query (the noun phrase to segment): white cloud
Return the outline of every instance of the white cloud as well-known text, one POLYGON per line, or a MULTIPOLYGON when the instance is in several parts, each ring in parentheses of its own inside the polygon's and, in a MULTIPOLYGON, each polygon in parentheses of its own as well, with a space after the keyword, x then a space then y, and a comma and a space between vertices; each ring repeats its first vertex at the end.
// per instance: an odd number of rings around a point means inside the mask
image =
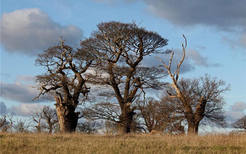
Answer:
POLYGON ((61 36, 66 40, 68 44, 73 44, 78 43, 81 38, 82 34, 81 30, 77 27, 71 25, 67 26, 63 26, 53 21, 47 14, 36 8, 26 9, 18 10, 8 13, 4 13, 1 18, 0 24, 0 28, 1 38, 0 43, 4 46, 7 51, 12 52, 20 52, 24 53, 28 55, 35 55, 42 50, 46 49, 51 46, 57 44, 57 42, 61 36))
POLYGON ((232 104, 229 109, 226 113, 226 115, 229 121, 232 122, 233 122, 244 116, 246 113, 245 114, 246 108, 246 103, 244 102, 237 102, 233 104, 232 104))
MULTIPOLYGON (((238 51, 237 50, 238 47, 245 48, 246 48, 246 27, 245 25, 245 30, 243 31, 239 34, 238 34, 236 38, 231 38, 231 33, 228 33, 228 35, 223 36, 222 39, 225 43, 227 43, 230 47, 234 49, 233 51, 238 51), (236 50, 235 49, 236 47, 236 50)), ((245 52, 246 52, 246 50, 242 50, 245 52)))
POLYGON ((21 75, 16 77, 16 81, 17 83, 21 83, 34 84, 36 80, 36 77, 35 76, 25 75, 21 75))
MULTIPOLYGON (((147 57, 143 60, 143 64, 149 66, 158 66, 162 65, 161 61, 162 61, 167 64, 168 64, 170 56, 170 54, 162 54, 164 55, 160 55, 157 57, 153 56, 149 56, 147 57)), ((176 69, 176 67, 182 56, 182 53, 179 49, 175 49, 174 52, 175 52, 173 60, 172 67, 171 69, 174 70, 176 69)), ((186 72, 190 71, 194 69, 194 66, 192 65, 190 60, 186 58, 182 66, 181 65, 181 70, 182 72, 186 72)))
POLYGON ((238 102, 234 103, 231 107, 232 112, 233 111, 237 111, 241 112, 245 110, 246 110, 246 103, 242 102, 238 102))
POLYGON ((240 36, 235 39, 231 40, 231 38, 226 38, 228 44, 233 47, 239 46, 240 47, 246 47, 246 0, 240 0, 235 2, 235 0, 141 0, 147 4, 147 9, 153 14, 168 21, 173 24, 181 27, 188 26, 203 25, 201 26, 213 27, 217 28, 217 29, 227 33, 231 36, 236 34, 240 36))
POLYGON ((0 102, 0 115, 9 114, 13 114, 19 116, 29 116, 35 113, 39 112, 43 109, 44 105, 37 103, 23 103, 9 107, 9 108, 6 106, 4 102, 0 102))
POLYGON ((0 115, 6 114, 7 112, 7 108, 4 102, 0 102, 0 115))
POLYGON ((243 45, 241 46, 246 47, 246 31, 245 31, 240 38, 239 43, 240 41, 240 45, 243 45))
POLYGON ((45 105, 37 104, 32 104, 22 103, 16 106, 13 106, 8 109, 8 112, 16 115, 27 116, 29 116, 33 114, 41 111, 44 106, 45 105))
MULTIPOLYGON (((35 85, 18 82, 14 83, 6 83, 0 82, 0 88, 1 86, 0 93, 0 97, 11 100, 13 100, 20 103, 32 103, 34 102, 33 99, 34 98, 39 94, 38 89, 33 86, 35 85)), ((47 96, 43 96, 42 98, 41 96, 39 100, 35 100, 35 102, 45 102, 53 100, 51 97, 47 96)))
POLYGON ((187 57, 191 59, 192 62, 196 65, 206 67, 215 67, 220 66, 220 65, 216 63, 217 64, 213 63, 209 63, 208 60, 208 58, 201 55, 198 51, 194 50, 190 50, 188 51, 187 52, 187 57))
MULTIPOLYGON (((182 73, 191 71, 194 69, 198 66, 201 67, 216 67, 220 65, 218 64, 210 63, 207 58, 200 54, 198 51, 190 49, 192 50, 186 50, 186 58, 184 61, 184 62, 181 67, 181 71, 184 72, 182 73)), ((147 57, 143 60, 143 64, 149 66, 157 66, 162 65, 161 62, 161 60, 167 64, 169 61, 170 55, 168 54, 164 54, 157 57, 153 56, 149 56, 147 57)), ((181 59, 182 55, 182 51, 179 49, 174 49, 174 55, 172 67, 172 68, 170 69, 175 70, 177 65, 181 59)))
POLYGON ((183 26, 186 25, 211 25, 226 30, 240 26, 242 27, 246 25, 246 0, 241 0, 236 2, 233 0, 181 0, 183 1, 177 0, 143 0, 148 6, 151 11, 158 16, 166 19, 175 24, 183 26))

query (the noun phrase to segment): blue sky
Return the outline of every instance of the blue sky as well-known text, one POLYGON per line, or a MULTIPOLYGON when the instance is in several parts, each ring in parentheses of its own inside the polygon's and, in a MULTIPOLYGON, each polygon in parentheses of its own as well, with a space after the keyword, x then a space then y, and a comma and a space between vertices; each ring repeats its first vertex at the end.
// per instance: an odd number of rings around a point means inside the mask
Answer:
POLYGON ((166 48, 177 50, 181 48, 181 44, 183 40, 181 36, 185 34, 188 40, 188 51, 187 70, 182 76, 187 78, 200 77, 207 73, 212 76, 223 80, 230 85, 230 90, 224 94, 226 106, 227 115, 234 119, 239 118, 246 110, 246 73, 245 69, 246 65, 246 0, 235 1, 231 0, 226 1, 222 0, 156 0, 68 0, 1 0, 0 23, 1 40, 0 41, 0 81, 1 87, 0 98, 1 106, 5 105, 8 111, 13 111, 22 115, 26 115, 32 110, 38 109, 43 104, 48 102, 40 99, 39 103, 34 103, 30 100, 36 93, 33 80, 35 75, 41 74, 42 69, 34 65, 36 55, 56 42, 61 35, 69 42, 75 46, 84 38, 88 37, 96 29, 96 25, 102 22, 112 21, 129 22, 134 22, 147 29, 158 33, 169 40, 169 44, 166 48))

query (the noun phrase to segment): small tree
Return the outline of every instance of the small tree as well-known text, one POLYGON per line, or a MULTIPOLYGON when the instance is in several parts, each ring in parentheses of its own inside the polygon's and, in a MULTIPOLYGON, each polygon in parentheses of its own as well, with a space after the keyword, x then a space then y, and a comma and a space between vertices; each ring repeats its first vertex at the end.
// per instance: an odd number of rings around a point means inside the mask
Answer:
POLYGON ((8 115, 2 115, 0 118, 0 129, 2 132, 6 132, 13 128, 14 123, 13 120, 12 116, 8 115))
POLYGON ((28 127, 29 129, 30 125, 26 120, 18 119, 17 119, 14 124, 14 126, 13 126, 16 132, 23 133, 29 132, 28 127))
POLYGON ((48 132, 51 133, 52 133, 58 122, 57 113, 56 115, 56 110, 51 108, 48 106, 44 106, 43 110, 42 111, 42 119, 46 120, 45 121, 44 125, 42 126, 47 129, 48 129, 48 132))
POLYGON ((239 119, 235 122, 231 125, 235 128, 238 128, 246 130, 246 116, 243 116, 243 117, 239 119))
POLYGON ((100 129, 102 126, 100 122, 99 121, 85 120, 83 122, 79 122, 78 124, 77 131, 80 132, 90 134, 97 133, 98 129, 100 129))
POLYGON ((98 103, 88 108, 85 108, 82 112, 84 118, 91 120, 107 120, 115 123, 119 123, 120 113, 119 114, 120 108, 118 104, 114 104, 109 102, 100 102, 102 103, 98 103))
MULTIPOLYGON (((122 126, 122 124, 120 118, 120 107, 119 105, 115 103, 105 102, 100 102, 102 103, 98 103, 88 108, 86 108, 82 111, 83 117, 89 120, 103 120, 106 128, 106 132, 110 132, 111 129, 113 133, 119 132, 119 131, 122 126)), ((132 132, 140 132, 144 129, 140 126, 137 115, 131 120, 133 120, 130 126, 130 127, 132 130, 132 132)))
MULTIPOLYGON (((149 98, 143 101, 138 102, 137 104, 137 108, 140 112, 140 115, 143 120, 144 125, 150 133, 153 130, 160 132, 175 133, 182 133, 182 131, 178 128, 178 124, 180 124, 183 120, 183 115, 180 114, 180 109, 179 109, 177 104, 173 102, 170 102, 166 100, 165 101, 166 97, 164 97, 159 101, 152 99, 154 98, 149 98)), ((181 128, 181 124, 179 127, 181 128)))
POLYGON ((32 116, 32 119, 35 124, 34 126, 39 134, 42 130, 47 129, 49 133, 52 133, 57 125, 58 121, 57 114, 56 115, 56 110, 51 108, 48 106, 44 106, 42 110, 40 112, 36 113, 32 116))
POLYGON ((106 133, 108 133, 111 131, 115 133, 119 131, 120 119, 120 107, 118 104, 107 102, 101 102, 93 105, 88 108, 84 108, 82 112, 83 117, 89 121, 95 121, 100 120, 104 121, 106 133))
POLYGON ((69 46, 64 44, 64 41, 61 41, 59 45, 50 48, 44 51, 44 53, 40 54, 36 60, 37 65, 44 67, 46 72, 42 75, 37 76, 37 83, 39 84, 40 92, 37 98, 45 94, 50 94, 55 97, 56 104, 55 104, 59 122, 60 130, 62 132, 71 132, 75 131, 77 125, 79 112, 75 111, 79 103, 79 99, 81 95, 86 96, 90 89, 86 85, 86 80, 83 75, 86 71, 93 61, 93 56, 88 52, 80 50, 73 50, 73 48, 69 46))
POLYGON ((103 131, 107 134, 117 134, 118 132, 118 128, 119 130, 118 125, 118 124, 114 122, 107 120, 104 121, 104 125, 105 131, 103 131))
POLYGON ((132 104, 138 95, 146 88, 159 89, 162 85, 161 79, 164 75, 162 70, 156 67, 149 67, 141 64, 144 58, 149 55, 159 53, 162 48, 167 45, 167 40, 156 33, 140 28, 135 24, 128 24, 116 22, 108 22, 106 23, 102 23, 98 25, 98 30, 94 32, 90 38, 81 42, 82 49, 87 51, 96 53, 98 55, 99 65, 95 68, 93 68, 94 73, 88 74, 91 83, 94 83, 111 87, 114 93, 113 94, 116 99, 121 111, 120 116, 121 129, 122 133, 129 133, 131 130, 131 126, 133 119, 135 109, 132 104))
POLYGON ((34 123, 34 127, 35 127, 37 132, 40 133, 42 132, 42 127, 43 129, 42 122, 42 113, 40 112, 41 113, 36 113, 32 115, 32 119, 34 123))
POLYGON ((228 89, 228 87, 226 87, 224 82, 215 78, 211 78, 207 75, 198 79, 183 79, 179 80, 180 69, 183 62, 185 58, 185 55, 187 43, 185 36, 184 35, 185 40, 185 44, 186 45, 182 44, 183 54, 182 58, 178 64, 175 71, 171 71, 171 67, 174 54, 174 52, 170 51, 171 56, 168 65, 163 61, 163 66, 168 73, 172 81, 172 83, 166 88, 168 88, 166 92, 173 101, 178 101, 180 105, 183 109, 183 113, 186 120, 188 124, 188 134, 197 134, 199 125, 202 119, 209 120, 216 123, 223 124, 224 119, 223 110, 223 97, 220 95, 228 89))

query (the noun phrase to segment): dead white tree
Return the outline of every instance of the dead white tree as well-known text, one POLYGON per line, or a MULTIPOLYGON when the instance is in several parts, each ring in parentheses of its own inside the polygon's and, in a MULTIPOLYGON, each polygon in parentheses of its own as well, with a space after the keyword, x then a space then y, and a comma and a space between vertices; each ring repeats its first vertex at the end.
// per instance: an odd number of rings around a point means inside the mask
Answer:
POLYGON ((182 107, 184 116, 188 124, 188 134, 197 134, 199 125, 201 121, 205 118, 209 120, 218 124, 223 124, 224 119, 223 110, 223 99, 221 95, 224 91, 228 90, 228 86, 224 88, 225 83, 223 81, 208 77, 207 75, 198 79, 188 79, 184 80, 184 79, 179 80, 180 70, 181 66, 185 59, 186 54, 187 40, 185 36, 183 35, 185 42, 182 46, 182 57, 176 67, 176 70, 174 71, 171 70, 174 55, 174 51, 169 50, 170 56, 171 54, 168 65, 162 61, 164 67, 172 81, 169 87, 167 87, 167 94, 170 96, 168 97, 173 99, 173 101, 178 101, 182 107))

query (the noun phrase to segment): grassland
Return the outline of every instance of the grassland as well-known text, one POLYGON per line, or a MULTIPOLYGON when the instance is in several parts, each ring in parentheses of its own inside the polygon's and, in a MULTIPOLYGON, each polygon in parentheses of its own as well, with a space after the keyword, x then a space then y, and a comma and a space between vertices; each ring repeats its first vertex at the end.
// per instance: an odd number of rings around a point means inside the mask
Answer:
POLYGON ((44 134, 16 134, 0 133, 0 153, 6 154, 11 153, 15 153, 32 154, 36 153, 45 154, 56 154, 54 153, 69 154, 77 153, 84 154, 131 154, 135 153, 144 154, 150 154, 169 153, 167 154, 178 153, 182 154, 185 153, 210 153, 208 154, 217 153, 246 153, 246 135, 219 135, 197 136, 174 136, 168 135, 162 136, 158 135, 154 136, 148 135, 137 135, 115 136, 102 136, 96 135, 74 134, 56 134, 52 135, 44 134))

